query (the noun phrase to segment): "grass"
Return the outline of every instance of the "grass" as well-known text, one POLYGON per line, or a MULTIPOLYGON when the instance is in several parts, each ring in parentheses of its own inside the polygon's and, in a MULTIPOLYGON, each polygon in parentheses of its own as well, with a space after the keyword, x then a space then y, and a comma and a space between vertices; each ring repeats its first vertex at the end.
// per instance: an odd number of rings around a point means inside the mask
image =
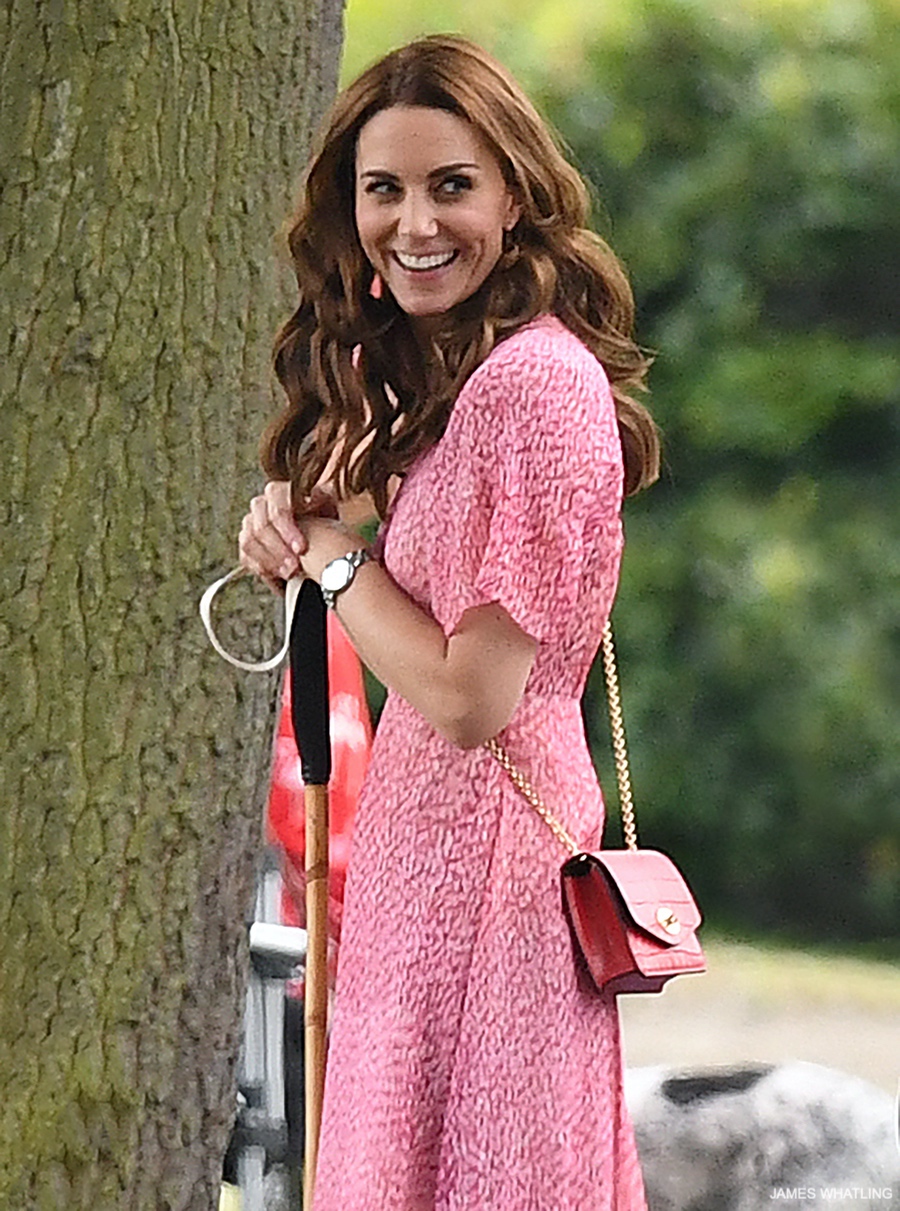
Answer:
POLYGON ((856 954, 804 950, 793 944, 786 946, 770 939, 753 941, 737 940, 707 932, 703 938, 711 969, 725 980, 735 991, 770 1004, 802 1003, 811 1008, 846 1005, 866 1012, 900 1014, 900 968, 887 961, 856 954))

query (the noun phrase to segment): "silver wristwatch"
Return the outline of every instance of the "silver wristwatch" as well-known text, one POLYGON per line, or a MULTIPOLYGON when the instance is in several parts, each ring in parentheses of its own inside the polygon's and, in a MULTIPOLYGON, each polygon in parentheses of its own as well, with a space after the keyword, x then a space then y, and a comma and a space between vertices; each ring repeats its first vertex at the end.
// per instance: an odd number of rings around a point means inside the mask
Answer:
POLYGON ((323 598, 327 607, 334 609, 337 596, 351 585, 358 568, 373 558, 367 549, 359 549, 332 560, 324 568, 321 575, 320 585, 323 598))

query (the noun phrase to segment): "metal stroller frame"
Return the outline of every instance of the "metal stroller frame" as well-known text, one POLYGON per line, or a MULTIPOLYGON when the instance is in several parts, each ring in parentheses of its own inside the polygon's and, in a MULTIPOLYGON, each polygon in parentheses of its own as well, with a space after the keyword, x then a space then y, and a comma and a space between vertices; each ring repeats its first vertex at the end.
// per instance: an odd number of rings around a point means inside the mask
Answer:
MULTIPOLYGON (((307 931, 279 923, 282 880, 275 851, 266 853, 258 882, 253 922, 249 924, 250 968, 245 1006, 243 1040, 239 1063, 238 1111, 225 1162, 225 1172, 240 1192, 240 1211, 302 1211, 301 1183, 303 1150, 303 1034, 302 1001, 286 995, 285 982, 301 973, 306 954, 307 931)), ((227 1189, 224 1185, 220 1208, 229 1207, 227 1189)))

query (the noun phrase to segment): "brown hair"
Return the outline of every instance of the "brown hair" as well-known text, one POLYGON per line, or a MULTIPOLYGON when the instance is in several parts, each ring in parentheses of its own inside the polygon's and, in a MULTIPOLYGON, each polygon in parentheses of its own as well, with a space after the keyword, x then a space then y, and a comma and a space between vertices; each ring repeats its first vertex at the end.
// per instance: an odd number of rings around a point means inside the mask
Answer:
POLYGON ((513 78, 483 50, 460 36, 432 35, 395 50, 369 68, 338 97, 318 139, 307 172, 299 210, 287 237, 300 292, 299 306, 275 339, 275 370, 290 403, 262 440, 263 467, 271 478, 291 479, 295 501, 308 496, 337 451, 333 480, 340 497, 370 491, 380 516, 386 513, 388 478, 402 472, 442 435, 461 386, 497 343, 542 313, 554 313, 601 361, 611 382, 623 445, 626 493, 634 493, 658 478, 659 442, 650 413, 628 393, 643 389, 648 362, 632 338, 634 305, 626 275, 610 247, 587 227, 589 205, 584 181, 562 155, 550 131, 513 78), (362 250, 355 226, 355 158, 358 133, 373 115, 396 104, 444 109, 471 122, 490 146, 522 211, 506 250, 478 292, 454 308, 434 338, 431 359, 423 359, 406 316, 386 289, 377 300, 369 293, 374 272, 362 250))

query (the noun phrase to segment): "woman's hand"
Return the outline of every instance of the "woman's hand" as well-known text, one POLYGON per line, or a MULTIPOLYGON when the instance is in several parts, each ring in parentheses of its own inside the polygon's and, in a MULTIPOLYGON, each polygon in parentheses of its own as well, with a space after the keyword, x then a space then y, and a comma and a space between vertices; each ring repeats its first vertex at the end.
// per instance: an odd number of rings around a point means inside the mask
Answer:
MULTIPOLYGON (((239 564, 258 575, 275 590, 282 590, 284 582, 301 571, 300 557, 308 551, 307 536, 293 517, 290 483, 286 481, 270 481, 262 494, 251 501, 250 508, 243 520, 239 537, 239 564)), ((337 510, 333 496, 322 488, 317 487, 306 503, 303 515, 327 518, 337 517, 337 510)))
MULTIPOLYGON (((497 602, 469 608, 448 638, 434 618, 408 596, 376 560, 363 565, 351 586, 336 598, 336 610, 358 653, 375 675, 405 698, 452 744, 472 749, 507 726, 522 696, 539 644, 523 631, 497 602)), ((299 572, 319 582, 325 564, 364 545, 358 533, 337 519, 334 498, 318 488, 296 521, 291 510, 289 484, 273 481, 253 502, 242 526, 239 546, 241 564, 280 590, 284 581, 299 572)))

